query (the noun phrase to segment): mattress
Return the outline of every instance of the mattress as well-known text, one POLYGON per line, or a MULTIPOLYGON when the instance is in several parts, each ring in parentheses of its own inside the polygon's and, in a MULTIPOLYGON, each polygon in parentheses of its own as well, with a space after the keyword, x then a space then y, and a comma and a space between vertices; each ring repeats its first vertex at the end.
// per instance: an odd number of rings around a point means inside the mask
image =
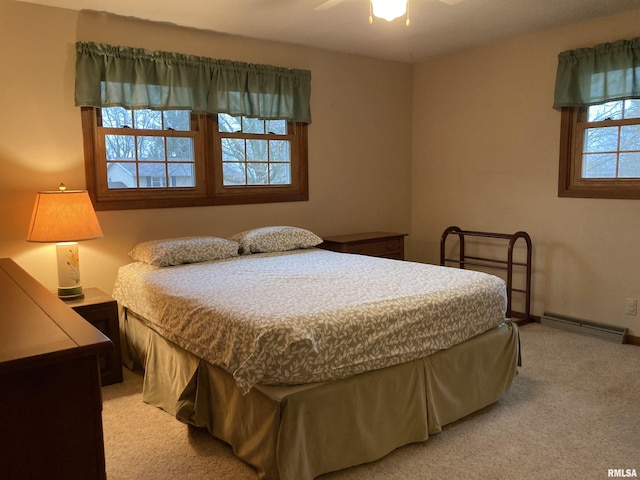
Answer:
POLYGON ((338 253, 313 248, 286 252, 248 255, 210 262, 164 267, 135 262, 120 268, 112 296, 122 305, 134 312, 153 330, 185 350, 230 373, 242 393, 246 393, 255 385, 290 385, 339 379, 421 358, 458 344, 503 323, 506 304, 505 283, 499 278, 485 273, 417 263, 338 253))

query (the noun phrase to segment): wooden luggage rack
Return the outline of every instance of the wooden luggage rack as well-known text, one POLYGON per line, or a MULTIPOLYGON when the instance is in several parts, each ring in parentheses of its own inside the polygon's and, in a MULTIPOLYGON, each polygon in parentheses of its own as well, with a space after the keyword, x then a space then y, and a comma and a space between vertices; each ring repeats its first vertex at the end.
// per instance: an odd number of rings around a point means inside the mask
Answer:
POLYGON ((507 271, 506 287, 507 293, 507 307, 506 316, 510 318, 518 318, 527 322, 533 320, 530 308, 531 300, 532 244, 530 236, 525 231, 519 231, 513 234, 506 234, 463 230, 456 226, 450 226, 442 234, 440 245, 440 265, 444 266, 448 263, 456 263, 463 269, 467 266, 472 266, 503 270, 507 271), (465 250, 465 237, 482 237, 508 240, 507 260, 466 255, 465 250), (446 242, 449 235, 457 235, 459 239, 459 253, 458 258, 445 258, 446 242), (526 268, 525 277, 525 289, 513 288, 513 267, 522 267, 526 268), (513 257, 514 246, 520 238, 526 243, 526 262, 514 262, 513 257), (512 310, 512 292, 525 294, 525 312, 517 312, 512 310))

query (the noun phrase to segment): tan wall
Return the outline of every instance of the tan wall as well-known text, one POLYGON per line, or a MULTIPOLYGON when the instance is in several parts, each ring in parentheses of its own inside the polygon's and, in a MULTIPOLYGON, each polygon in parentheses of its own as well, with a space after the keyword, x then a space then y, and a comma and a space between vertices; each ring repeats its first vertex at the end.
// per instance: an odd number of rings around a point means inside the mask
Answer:
POLYGON ((0 193, 0 257, 12 257, 33 276, 53 290, 56 285, 54 246, 28 243, 25 238, 36 191, 55 189, 62 180, 71 188, 85 188, 80 112, 73 102, 75 41, 92 41, 312 70, 312 124, 309 129, 310 201, 260 205, 98 212, 105 238, 81 243, 80 250, 83 284, 111 292, 117 268, 128 261, 127 252, 139 240, 201 234, 227 236, 244 229, 273 224, 297 225, 325 235, 372 230, 408 231, 410 222, 411 100, 412 69, 409 65, 224 35, 91 13, 82 13, 5 0, 0 0, 0 193))
POLYGON ((126 253, 137 241, 153 238, 199 234, 228 235, 245 228, 271 224, 289 224, 307 227, 323 235, 383 229, 408 232, 408 258, 437 264, 439 237, 445 227, 456 224, 466 229, 508 232, 527 230, 534 241, 534 313, 555 312, 629 327, 633 335, 640 335, 640 316, 624 315, 624 298, 640 298, 639 264, 640 200, 561 199, 556 196, 560 114, 551 108, 557 55, 560 51, 638 35, 639 12, 581 24, 439 58, 414 66, 181 28, 127 19, 0 0, 0 233, 0 257, 11 257, 50 289, 56 287, 54 246, 26 243, 25 236, 36 191, 55 188, 61 180, 71 188, 85 187, 79 110, 73 105, 74 43, 80 39, 312 70, 312 120, 310 131, 310 201, 269 205, 98 212, 105 238, 81 244, 83 284, 111 291, 117 268, 128 261, 126 253))
POLYGON ((438 263, 440 235, 447 226, 457 225, 464 229, 511 233, 523 229, 532 236, 534 247, 534 314, 540 315, 546 311, 629 327, 633 335, 640 336, 640 316, 624 315, 624 302, 627 297, 640 298, 640 200, 607 200, 557 198, 560 113, 552 109, 557 55, 561 51, 640 35, 640 10, 632 13, 585 23, 434 59, 416 66, 414 72, 414 94, 412 202, 412 234, 409 241, 409 255, 416 260, 438 263))

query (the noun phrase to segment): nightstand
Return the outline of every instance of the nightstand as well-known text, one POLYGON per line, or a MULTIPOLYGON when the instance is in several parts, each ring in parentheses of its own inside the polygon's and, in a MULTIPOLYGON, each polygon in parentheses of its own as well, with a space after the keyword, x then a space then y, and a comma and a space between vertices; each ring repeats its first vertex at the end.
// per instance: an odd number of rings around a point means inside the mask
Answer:
POLYGON ((325 249, 338 252, 359 254, 387 258, 404 260, 404 238, 407 234, 403 233, 381 232, 369 232, 362 233, 325 237, 319 247, 325 249))
POLYGON ((114 347, 108 354, 98 355, 102 386, 123 382, 120 338, 117 301, 97 288, 85 288, 84 293, 84 298, 65 301, 66 304, 111 340, 114 347))

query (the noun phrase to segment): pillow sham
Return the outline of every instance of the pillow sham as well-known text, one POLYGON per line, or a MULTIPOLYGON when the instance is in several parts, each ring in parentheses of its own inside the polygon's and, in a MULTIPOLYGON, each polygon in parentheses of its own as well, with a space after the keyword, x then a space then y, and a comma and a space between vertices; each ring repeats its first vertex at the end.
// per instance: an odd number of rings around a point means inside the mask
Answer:
POLYGON ((195 236, 147 241, 138 244, 129 252, 129 256, 137 261, 163 267, 182 264, 203 262, 233 257, 239 255, 239 243, 218 237, 204 236, 195 236))
POLYGON ((323 241, 320 237, 308 230, 299 227, 283 226, 270 226, 245 231, 234 235, 229 239, 240 244, 240 252, 243 254, 277 252, 308 248, 319 245, 323 241))

